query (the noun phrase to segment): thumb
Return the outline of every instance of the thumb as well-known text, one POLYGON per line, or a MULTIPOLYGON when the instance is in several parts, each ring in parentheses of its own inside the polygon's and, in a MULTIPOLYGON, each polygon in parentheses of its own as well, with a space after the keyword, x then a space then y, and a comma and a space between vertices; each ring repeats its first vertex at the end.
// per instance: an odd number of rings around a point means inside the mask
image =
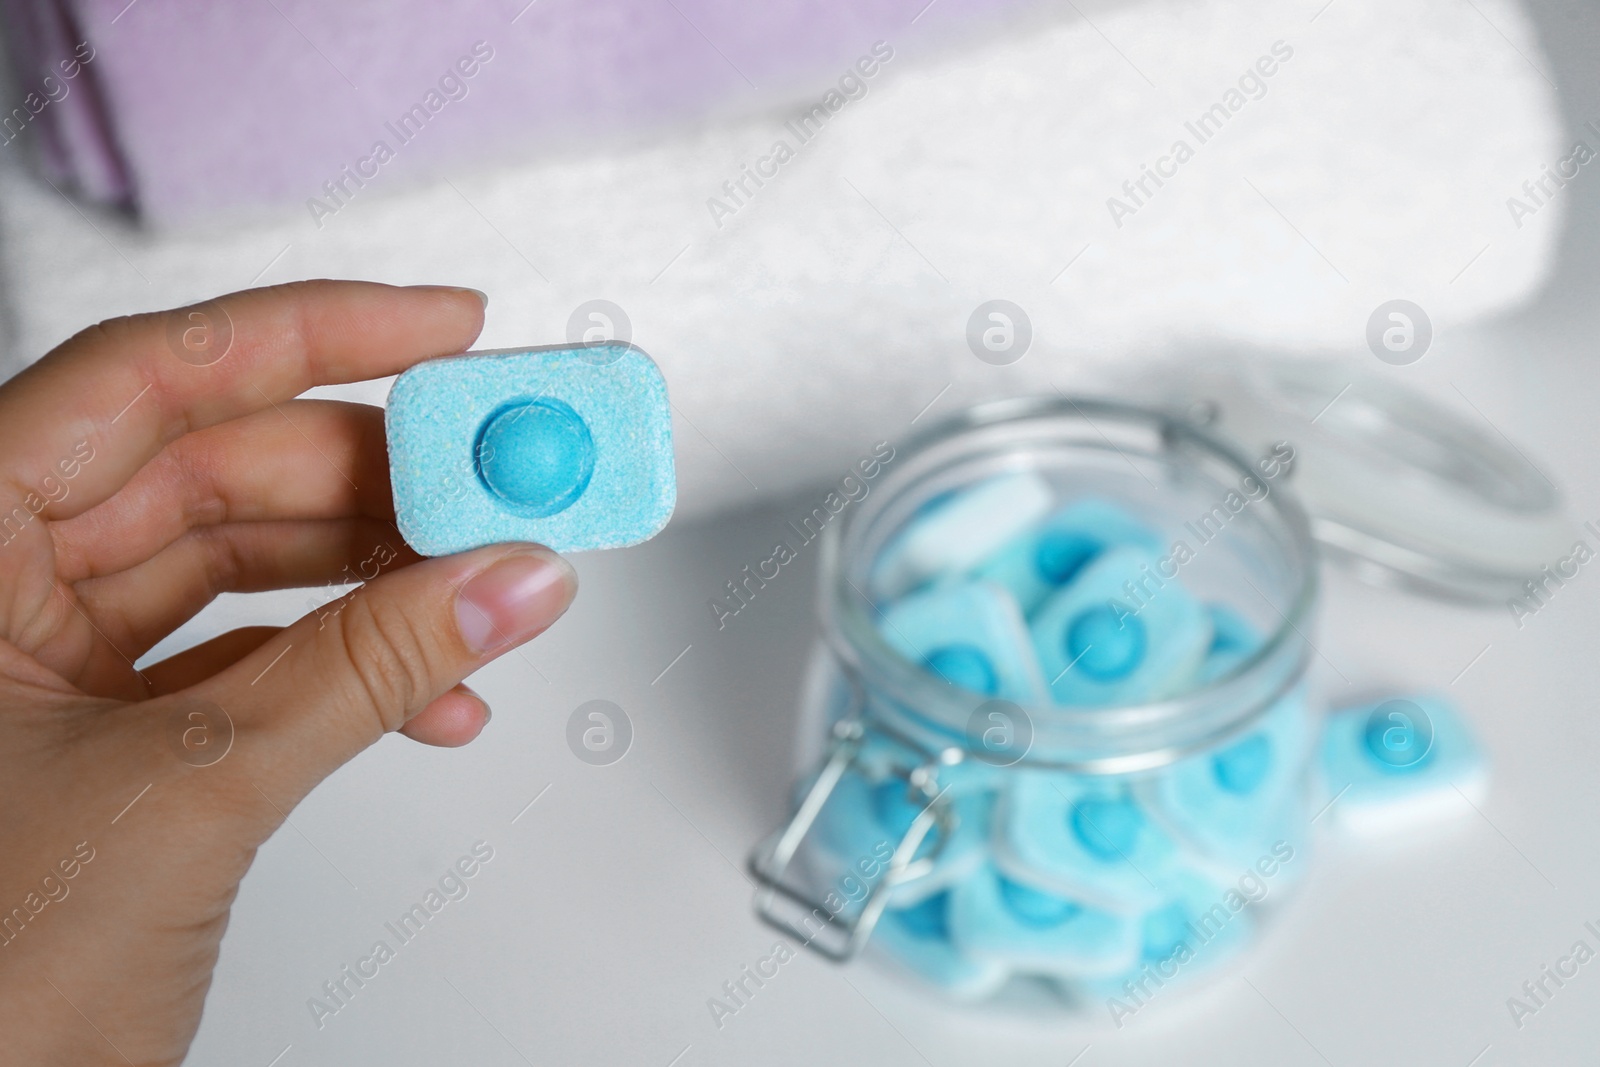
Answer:
POLYGON ((576 592, 576 574, 564 559, 542 546, 515 544, 488 547, 449 557, 428 559, 381 576, 292 625, 217 676, 190 690, 189 695, 216 702, 234 723, 237 771, 265 777, 279 790, 274 802, 293 804, 336 768, 411 718, 482 665, 544 631, 565 612, 576 592))

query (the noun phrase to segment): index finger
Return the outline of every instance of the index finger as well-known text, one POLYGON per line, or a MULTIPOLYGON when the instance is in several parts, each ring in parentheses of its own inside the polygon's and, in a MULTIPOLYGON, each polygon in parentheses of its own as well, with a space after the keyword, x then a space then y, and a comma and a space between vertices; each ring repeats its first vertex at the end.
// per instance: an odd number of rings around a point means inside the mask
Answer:
POLYGON ((28 501, 29 510, 55 520, 72 516, 111 496, 171 440, 193 430, 227 421, 293 397, 316 385, 347 383, 391 375, 425 359, 464 351, 482 328, 485 298, 474 290, 437 286, 398 287, 361 281, 309 281, 235 293, 192 307, 109 320, 84 330, 0 388, 0 490, 13 498, 0 506, 28 501))

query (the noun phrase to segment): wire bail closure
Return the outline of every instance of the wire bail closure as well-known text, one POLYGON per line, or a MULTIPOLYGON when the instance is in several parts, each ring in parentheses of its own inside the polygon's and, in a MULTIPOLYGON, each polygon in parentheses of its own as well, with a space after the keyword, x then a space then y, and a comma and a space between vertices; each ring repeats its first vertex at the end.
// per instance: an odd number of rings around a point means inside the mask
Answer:
POLYGON ((908 796, 925 802, 896 845, 883 875, 872 885, 855 920, 843 917, 844 907, 834 908, 784 880, 790 866, 830 796, 846 772, 858 766, 858 758, 867 731, 866 702, 860 681, 849 671, 852 694, 851 708, 834 724, 829 749, 818 776, 785 828, 755 847, 748 860, 748 871, 759 884, 753 904, 758 917, 779 931, 799 938, 804 946, 833 961, 846 962, 858 956, 887 907, 893 888, 928 874, 956 827, 956 817, 945 797, 948 786, 939 787, 938 770, 962 761, 965 754, 956 746, 932 753, 894 731, 875 726, 928 758, 905 773, 908 796), (928 854, 917 856, 930 832, 937 830, 928 854))

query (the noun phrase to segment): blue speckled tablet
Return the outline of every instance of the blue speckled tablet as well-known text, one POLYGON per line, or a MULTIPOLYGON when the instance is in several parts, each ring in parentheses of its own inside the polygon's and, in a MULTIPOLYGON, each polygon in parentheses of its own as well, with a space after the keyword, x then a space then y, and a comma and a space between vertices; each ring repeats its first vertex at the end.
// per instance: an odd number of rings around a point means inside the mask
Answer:
POLYGON ((676 499, 670 411, 664 379, 651 358, 630 344, 476 353, 418 364, 397 378, 387 400, 386 427, 397 524, 406 541, 422 555, 437 556, 506 541, 539 542, 559 552, 614 548, 644 542, 666 525, 676 499))

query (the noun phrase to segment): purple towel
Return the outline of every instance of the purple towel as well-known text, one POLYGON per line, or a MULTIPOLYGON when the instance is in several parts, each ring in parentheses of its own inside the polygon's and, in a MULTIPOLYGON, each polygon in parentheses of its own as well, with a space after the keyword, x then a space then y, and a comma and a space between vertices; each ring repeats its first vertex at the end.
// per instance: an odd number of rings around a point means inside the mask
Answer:
POLYGON ((1014 0, 863 0, 412 0, 408 2, 280 0, 221 5, 194 0, 4 0, 5 29, 23 98, 0 132, 9 147, 35 136, 46 176, 93 199, 126 203, 148 220, 166 224, 244 207, 306 202, 349 174, 399 171, 414 178, 559 145, 592 145, 664 122, 750 108, 842 76, 880 40, 895 46, 934 20, 946 27, 1014 0))

